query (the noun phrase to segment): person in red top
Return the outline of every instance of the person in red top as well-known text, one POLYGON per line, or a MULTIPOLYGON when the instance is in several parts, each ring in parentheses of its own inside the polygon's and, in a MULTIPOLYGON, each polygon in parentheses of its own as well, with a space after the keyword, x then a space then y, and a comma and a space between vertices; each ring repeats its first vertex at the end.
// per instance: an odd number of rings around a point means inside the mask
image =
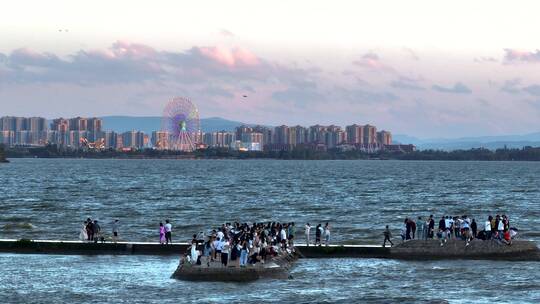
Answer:
POLYGON ((510 230, 508 229, 506 229, 503 234, 504 240, 505 243, 509 245, 513 244, 512 243, 510 232, 510 230))

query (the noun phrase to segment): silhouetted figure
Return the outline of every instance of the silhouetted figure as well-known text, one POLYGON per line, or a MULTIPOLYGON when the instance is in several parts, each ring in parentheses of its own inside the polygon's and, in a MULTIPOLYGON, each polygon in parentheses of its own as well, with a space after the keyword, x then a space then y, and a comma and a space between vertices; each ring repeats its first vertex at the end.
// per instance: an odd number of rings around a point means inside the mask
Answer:
POLYGON ((393 242, 391 240, 392 235, 388 225, 387 224, 384 233, 383 231, 384 236, 383 247, 385 247, 386 243, 386 241, 389 241, 391 245, 392 246, 393 246, 393 242))

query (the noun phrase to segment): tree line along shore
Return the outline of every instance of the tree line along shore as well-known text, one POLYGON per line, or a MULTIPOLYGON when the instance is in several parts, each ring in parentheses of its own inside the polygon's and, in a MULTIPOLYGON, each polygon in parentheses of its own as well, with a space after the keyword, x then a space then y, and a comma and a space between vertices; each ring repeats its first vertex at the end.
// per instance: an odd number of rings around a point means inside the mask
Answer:
POLYGON ((0 163, 3 163, 8 162, 6 158, 6 153, 4 148, 3 145, 0 145, 0 163))
POLYGON ((368 153, 356 150, 350 151, 331 150, 323 151, 301 148, 297 148, 290 151, 240 151, 223 148, 212 148, 187 152, 168 150, 147 149, 127 151, 121 151, 110 149, 99 150, 62 148, 52 145, 40 147, 22 147, 6 148, 0 147, 0 161, 6 158, 91 158, 98 159, 102 158, 145 159, 270 159, 293 160, 366 160, 370 159, 383 160, 426 160, 465 161, 540 161, 540 147, 526 147, 519 149, 502 149, 492 150, 481 148, 465 150, 444 151, 440 150, 420 150, 412 152, 397 152, 381 151, 373 153, 368 153))

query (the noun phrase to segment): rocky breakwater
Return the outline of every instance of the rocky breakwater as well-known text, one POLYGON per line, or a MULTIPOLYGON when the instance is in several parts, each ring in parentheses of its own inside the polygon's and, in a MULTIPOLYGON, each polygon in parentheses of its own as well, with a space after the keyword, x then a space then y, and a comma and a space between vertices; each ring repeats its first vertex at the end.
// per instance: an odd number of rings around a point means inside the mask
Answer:
POLYGON ((298 249, 291 252, 281 254, 268 260, 264 263, 258 263, 242 267, 235 265, 224 266, 219 262, 204 262, 199 265, 190 263, 182 259, 174 274, 173 272, 172 278, 190 281, 210 281, 233 282, 246 282, 253 281, 264 278, 279 279, 287 279, 289 276, 289 272, 295 262, 299 257, 298 249))
POLYGON ((465 241, 452 239, 441 245, 439 241, 435 240, 411 240, 395 246, 390 249, 390 258, 414 260, 439 259, 479 259, 502 260, 531 261, 540 261, 540 250, 535 242, 523 240, 514 240, 511 245, 506 244, 499 241, 493 240, 484 241, 474 239, 467 247, 465 241))

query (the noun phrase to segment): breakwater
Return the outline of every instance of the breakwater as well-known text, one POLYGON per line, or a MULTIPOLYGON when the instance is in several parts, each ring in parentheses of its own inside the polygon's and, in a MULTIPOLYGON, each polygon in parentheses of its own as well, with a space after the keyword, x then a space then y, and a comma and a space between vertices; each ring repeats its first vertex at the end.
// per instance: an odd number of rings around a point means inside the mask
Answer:
MULTIPOLYGON (((534 242, 518 240, 510 246, 494 241, 474 240, 469 247, 462 241, 453 240, 441 247, 438 241, 432 240, 425 241, 419 240, 413 240, 391 248, 378 245, 343 245, 315 246, 297 245, 296 247, 300 250, 302 258, 383 258, 413 260, 438 259, 482 259, 505 260, 540 261, 540 250, 534 242)), ((28 254, 43 254, 110 255, 180 255, 188 249, 188 243, 177 243, 169 245, 163 245, 145 242, 91 243, 76 241, 44 240, 15 240, 5 239, 0 241, 0 252, 28 254)))
MULTIPOLYGON (((180 255, 188 250, 189 243, 176 243, 168 245, 162 245, 157 243, 143 242, 92 243, 76 241, 46 240, 26 240, 0 239, 0 252, 31 254, 69 254, 92 255, 111 254, 126 255, 180 255)), ((374 245, 345 245, 313 246, 297 245, 304 258, 354 257, 377 257, 384 258, 389 257, 390 248, 374 245)))

